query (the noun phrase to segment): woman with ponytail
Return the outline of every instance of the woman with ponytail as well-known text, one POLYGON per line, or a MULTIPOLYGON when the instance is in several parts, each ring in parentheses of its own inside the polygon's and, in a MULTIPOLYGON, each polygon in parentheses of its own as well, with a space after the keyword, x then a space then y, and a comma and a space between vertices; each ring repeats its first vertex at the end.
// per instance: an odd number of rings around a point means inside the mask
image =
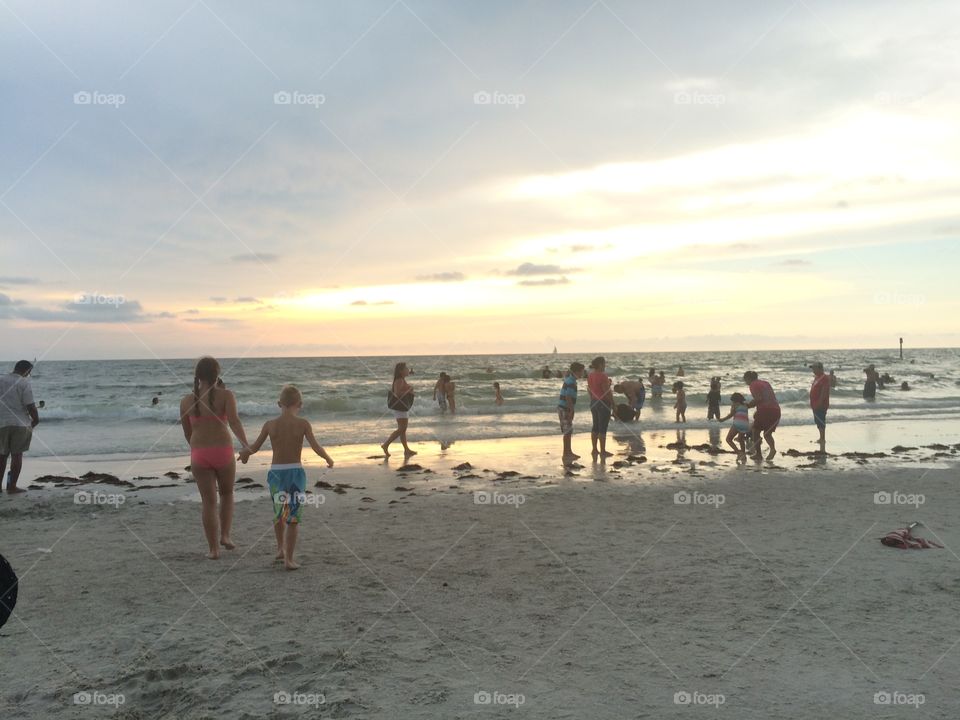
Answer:
POLYGON ((220 546, 232 550, 235 546, 231 539, 234 500, 233 495, 236 467, 230 429, 245 449, 249 445, 237 413, 237 403, 233 392, 218 384, 221 366, 214 358, 206 356, 199 359, 195 367, 193 392, 182 398, 180 408, 181 423, 185 437, 191 448, 191 469, 202 500, 202 524, 209 548, 208 559, 219 559, 220 546))

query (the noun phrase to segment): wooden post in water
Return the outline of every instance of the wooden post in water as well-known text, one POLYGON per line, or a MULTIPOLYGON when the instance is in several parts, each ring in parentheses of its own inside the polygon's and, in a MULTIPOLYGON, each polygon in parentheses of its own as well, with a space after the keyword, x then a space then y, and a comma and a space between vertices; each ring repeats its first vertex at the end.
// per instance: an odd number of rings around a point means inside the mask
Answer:
POLYGON ((900 345, 900 359, 903 360, 903 338, 901 337, 899 341, 900 345))

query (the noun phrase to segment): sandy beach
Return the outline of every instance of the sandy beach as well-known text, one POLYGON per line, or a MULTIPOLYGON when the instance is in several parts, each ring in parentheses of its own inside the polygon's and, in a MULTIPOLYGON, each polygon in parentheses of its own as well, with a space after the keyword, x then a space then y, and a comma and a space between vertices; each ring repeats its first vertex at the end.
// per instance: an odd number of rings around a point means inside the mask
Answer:
POLYGON ((624 443, 606 468, 586 466, 565 477, 556 464, 556 437, 457 444, 457 453, 423 450, 410 471, 362 456, 365 448, 342 449, 334 471, 309 466, 314 500, 305 508, 300 543, 301 570, 288 573, 275 564, 271 506, 264 489, 265 465, 241 466, 235 528, 238 548, 215 562, 204 560, 198 508, 188 473, 164 479, 175 458, 138 463, 139 485, 173 485, 157 489, 71 483, 0 501, 7 552, 21 578, 19 605, 2 633, 4 717, 204 718, 209 717, 451 718, 522 715, 540 718, 664 718, 699 712, 738 718, 901 717, 952 717, 960 706, 954 683, 960 668, 960 567, 955 466, 913 460, 899 459, 827 458, 823 466, 790 456, 772 464, 738 466, 722 455, 717 466, 670 462, 677 452, 648 441, 646 463, 624 443), (917 519, 946 549, 903 552, 881 546, 881 534, 917 519), (77 491, 91 494, 77 505, 77 491))

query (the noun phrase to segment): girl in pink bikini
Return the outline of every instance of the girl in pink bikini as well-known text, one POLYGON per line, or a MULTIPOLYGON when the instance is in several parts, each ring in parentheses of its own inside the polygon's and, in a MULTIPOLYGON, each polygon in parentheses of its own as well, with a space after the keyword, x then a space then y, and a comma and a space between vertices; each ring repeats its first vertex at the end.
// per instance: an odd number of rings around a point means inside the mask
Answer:
POLYGON ((236 469, 234 450, 230 435, 231 429, 244 448, 248 448, 248 442, 238 416, 236 398, 232 392, 219 385, 220 365, 213 357, 201 357, 196 364, 193 393, 183 396, 180 406, 180 414, 183 431, 191 449, 191 469, 202 500, 202 523, 209 548, 208 559, 218 559, 221 545, 228 550, 236 547, 230 538, 233 515, 233 494, 236 469))

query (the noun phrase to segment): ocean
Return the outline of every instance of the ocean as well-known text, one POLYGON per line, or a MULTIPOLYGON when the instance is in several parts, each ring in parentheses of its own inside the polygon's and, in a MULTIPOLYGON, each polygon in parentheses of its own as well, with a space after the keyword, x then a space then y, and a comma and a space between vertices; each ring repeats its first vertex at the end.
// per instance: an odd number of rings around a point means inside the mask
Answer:
MULTIPOLYGON (((264 421, 277 413, 276 399, 283 383, 297 384, 305 396, 302 415, 310 419, 322 445, 370 444, 373 451, 396 425, 385 404, 394 363, 404 359, 415 370, 410 380, 417 393, 410 424, 410 441, 428 437, 450 443, 461 440, 556 434, 556 402, 561 380, 540 378, 543 365, 560 370, 576 359, 588 365, 590 356, 530 354, 335 358, 220 358, 224 382, 237 396, 241 418, 252 441, 264 421), (432 388, 440 371, 448 372, 457 384, 457 416, 442 416, 432 398, 432 388), (496 407, 492 384, 499 381, 506 403, 496 407)), ((724 413, 731 393, 740 391, 749 397, 741 375, 752 368, 772 384, 783 408, 782 426, 811 424, 807 393, 813 376, 806 365, 818 359, 835 371, 840 383, 831 396, 830 424, 922 420, 960 429, 960 349, 922 349, 909 351, 901 362, 896 351, 867 350, 646 353, 607 353, 607 373, 615 380, 645 378, 650 367, 665 370, 667 379, 663 400, 648 398, 638 428, 651 431, 675 428, 670 390, 679 365, 683 365, 688 399, 687 428, 706 429, 706 397, 711 376, 721 376, 724 413), (863 368, 871 363, 896 379, 871 402, 862 399, 863 368), (913 389, 906 393, 898 388, 906 380, 913 389)), ((146 458, 186 454, 186 445, 178 423, 179 398, 192 390, 193 360, 39 361, 32 378, 36 399, 45 401, 31 456, 102 456, 135 454, 146 458)), ((589 412, 585 402, 580 403, 576 431, 589 430, 589 412)))

